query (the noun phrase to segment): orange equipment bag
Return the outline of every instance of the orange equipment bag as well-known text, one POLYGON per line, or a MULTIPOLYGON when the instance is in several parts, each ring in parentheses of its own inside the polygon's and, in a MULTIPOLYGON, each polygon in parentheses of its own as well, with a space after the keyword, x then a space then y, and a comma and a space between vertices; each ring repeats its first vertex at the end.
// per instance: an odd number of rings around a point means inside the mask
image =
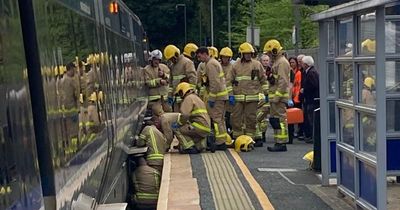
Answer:
POLYGON ((304 122, 304 118, 302 109, 296 108, 290 108, 286 110, 287 114, 287 123, 290 124, 295 124, 302 123, 304 122))

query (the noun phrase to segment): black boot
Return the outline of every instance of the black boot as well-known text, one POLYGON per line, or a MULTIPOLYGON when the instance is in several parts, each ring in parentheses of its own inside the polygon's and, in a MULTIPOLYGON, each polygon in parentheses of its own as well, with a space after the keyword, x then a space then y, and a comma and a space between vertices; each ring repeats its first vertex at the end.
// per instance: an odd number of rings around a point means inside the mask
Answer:
POLYGON ((255 142, 254 147, 263 147, 263 140, 261 139, 255 139, 255 142))
POLYGON ((282 152, 287 151, 287 149, 286 144, 283 144, 277 143, 272 147, 267 147, 268 151, 273 152, 282 152))
POLYGON ((215 138, 213 135, 208 135, 207 138, 207 150, 212 152, 213 153, 214 153, 216 149, 215 138))
POLYGON ((218 150, 225 151, 227 148, 227 146, 224 142, 223 144, 217 145, 216 146, 216 150, 218 150))
POLYGON ((178 152, 181 154, 198 154, 199 152, 196 147, 193 146, 187 149, 181 150, 178 152))

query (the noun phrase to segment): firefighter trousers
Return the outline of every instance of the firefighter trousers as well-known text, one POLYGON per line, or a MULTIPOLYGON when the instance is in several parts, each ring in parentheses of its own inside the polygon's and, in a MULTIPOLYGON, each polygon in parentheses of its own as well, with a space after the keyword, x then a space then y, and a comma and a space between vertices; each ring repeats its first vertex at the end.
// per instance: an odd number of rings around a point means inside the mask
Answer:
POLYGON ((186 124, 184 125, 178 129, 177 134, 178 140, 179 138, 179 136, 184 137, 186 141, 192 140, 194 143, 197 150, 202 151, 206 149, 207 145, 207 134, 208 136, 209 132, 204 131, 193 126, 189 124, 186 124))
POLYGON ((218 145, 224 144, 227 140, 227 134, 225 122, 225 105, 226 101, 218 100, 219 101, 215 101, 214 107, 207 106, 207 111, 209 115, 212 120, 215 132, 216 142, 217 146, 218 145))
POLYGON ((195 145, 193 141, 190 137, 184 136, 181 132, 177 131, 174 132, 174 131, 171 126, 173 123, 178 121, 180 114, 181 113, 164 113, 161 117, 161 129, 167 141, 166 143, 168 148, 170 146, 173 140, 175 134, 178 140, 180 145, 184 148, 182 149, 187 149, 195 145))
POLYGON ((241 135, 247 135, 253 138, 255 137, 256 129, 256 115, 258 103, 259 102, 255 101, 253 102, 236 102, 233 108, 233 112, 231 114, 231 121, 233 133, 233 136, 235 139, 241 135))
MULTIPOLYGON (((286 118, 287 120, 286 111, 286 104, 283 102, 280 101, 276 102, 270 102, 270 118, 273 118, 277 119, 276 124, 276 126, 272 125, 272 126, 274 130, 274 137, 275 143, 287 143, 288 141, 288 128, 286 118)), ((270 123, 273 124, 273 121, 270 119, 270 123)))

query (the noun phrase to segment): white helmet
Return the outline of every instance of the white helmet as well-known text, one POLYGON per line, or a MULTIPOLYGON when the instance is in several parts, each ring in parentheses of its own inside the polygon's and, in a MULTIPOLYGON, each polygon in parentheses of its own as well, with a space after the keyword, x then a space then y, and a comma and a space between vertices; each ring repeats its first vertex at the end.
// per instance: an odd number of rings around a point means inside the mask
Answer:
POLYGON ((162 52, 160 50, 156 49, 157 50, 152 50, 154 51, 150 52, 149 56, 149 60, 157 59, 161 60, 162 58, 162 52))

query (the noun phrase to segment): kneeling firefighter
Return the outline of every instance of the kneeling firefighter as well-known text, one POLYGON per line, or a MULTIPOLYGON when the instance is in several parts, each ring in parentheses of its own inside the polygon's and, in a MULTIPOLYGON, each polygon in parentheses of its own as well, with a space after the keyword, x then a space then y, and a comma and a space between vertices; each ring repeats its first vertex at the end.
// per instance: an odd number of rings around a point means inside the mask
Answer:
POLYGON ((162 171, 164 155, 166 151, 166 140, 164 136, 157 128, 152 120, 152 113, 149 109, 146 113, 144 120, 144 124, 140 133, 139 137, 136 142, 136 146, 141 147, 147 146, 148 148, 146 156, 146 160, 148 165, 156 169, 161 173, 162 171))
POLYGON ((177 122, 172 125, 180 134, 187 139, 191 139, 195 144, 196 149, 200 152, 206 148, 207 144, 207 137, 211 131, 210 127, 211 125, 211 121, 204 103, 195 93, 193 87, 189 83, 183 82, 177 86, 175 93, 179 95, 182 99, 180 110, 181 116, 177 122))
POLYGON ((279 151, 287 151, 286 144, 288 141, 288 137, 286 109, 287 103, 290 103, 289 96, 289 80, 290 66, 288 60, 285 58, 283 48, 277 40, 273 39, 267 42, 264 47, 264 53, 268 54, 272 59, 272 64, 271 71, 267 73, 267 79, 269 83, 269 87, 268 96, 270 104, 270 117, 269 121, 271 125, 274 130, 274 134, 275 146, 266 148, 271 152, 279 151))
POLYGON ((132 176, 132 182, 134 186, 133 192, 134 192, 132 199, 133 203, 134 203, 135 209, 156 209, 157 205, 158 198, 160 186, 161 177, 161 173, 157 170, 149 166, 148 165, 144 158, 140 157, 136 159, 137 167, 134 172, 132 176))

